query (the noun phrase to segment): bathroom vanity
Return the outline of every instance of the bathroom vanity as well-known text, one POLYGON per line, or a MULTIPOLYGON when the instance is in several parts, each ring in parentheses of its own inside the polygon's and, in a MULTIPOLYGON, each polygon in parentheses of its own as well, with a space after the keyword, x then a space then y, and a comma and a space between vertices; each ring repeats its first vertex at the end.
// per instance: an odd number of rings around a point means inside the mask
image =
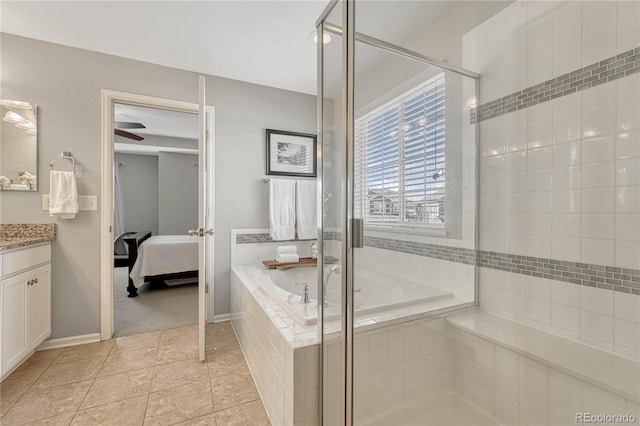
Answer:
POLYGON ((1 320, 0 335, 1 348, 0 355, 0 377, 3 379, 33 353, 38 346, 51 335, 51 242, 53 236, 27 234, 22 237, 7 237, 5 232, 0 241, 0 316, 1 320))

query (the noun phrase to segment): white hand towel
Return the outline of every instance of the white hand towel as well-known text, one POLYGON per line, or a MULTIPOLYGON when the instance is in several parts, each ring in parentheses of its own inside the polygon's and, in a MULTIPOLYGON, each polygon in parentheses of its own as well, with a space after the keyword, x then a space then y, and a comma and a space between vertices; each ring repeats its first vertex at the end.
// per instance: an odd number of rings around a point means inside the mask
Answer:
POLYGON ((279 263, 295 263, 299 262, 299 255, 297 254, 281 254, 276 256, 276 262, 279 263))
POLYGON ((297 247, 295 246, 278 246, 276 252, 277 255, 288 254, 297 254, 297 247))
POLYGON ((274 179, 270 179, 269 184, 269 207, 270 233, 271 237, 274 241, 295 240, 295 180, 274 179))
POLYGON ((317 221, 316 217, 317 203, 317 185, 315 180, 298 180, 296 186, 296 204, 297 228, 298 240, 317 239, 317 221))
POLYGON ((57 217, 61 219, 74 219, 78 211, 78 198, 76 178, 73 172, 59 171, 52 170, 50 174, 50 193, 49 191, 50 201, 49 212, 51 216, 57 217))

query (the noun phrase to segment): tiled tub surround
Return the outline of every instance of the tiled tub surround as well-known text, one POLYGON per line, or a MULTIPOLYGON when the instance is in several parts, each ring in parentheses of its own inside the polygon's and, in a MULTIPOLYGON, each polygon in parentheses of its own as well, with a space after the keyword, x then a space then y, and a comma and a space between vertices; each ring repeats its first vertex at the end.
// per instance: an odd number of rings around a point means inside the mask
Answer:
POLYGON ((481 73, 481 105, 498 100, 480 120, 479 267, 479 301, 482 308, 508 318, 633 359, 638 361, 640 326, 638 272, 640 266, 640 73, 613 72, 598 83, 561 96, 514 110, 506 104, 498 106, 508 96, 556 79, 564 80, 570 74, 593 66, 617 58, 605 66, 634 57, 640 42, 640 3, 635 1, 603 1, 535 2, 517 1, 464 36, 464 66, 481 73), (610 75, 619 77, 608 82, 610 75))
POLYGON ((260 277, 253 274, 260 271, 238 266, 231 269, 231 322, 271 422, 275 425, 317 425, 317 409, 319 362, 319 350, 317 330, 315 326, 304 326, 296 324, 279 305, 271 300, 260 288, 260 277))
MULTIPOLYGON (((305 326, 298 323, 260 287, 269 284, 268 271, 255 267, 237 266, 232 269, 232 324, 251 370, 266 409, 274 425, 317 425, 319 335, 316 326, 305 326)), ((357 389, 356 416, 360 420, 394 408, 448 385, 448 340, 444 332, 443 318, 423 318, 410 321, 400 320, 392 315, 385 319, 358 320, 355 343, 356 383, 357 389)), ((336 407, 339 403, 339 376, 331 374, 329 384, 331 396, 324 401, 328 424, 338 424, 336 407)), ((337 342, 326 346, 325 367, 332 371, 340 371, 340 347, 337 342)), ((326 325, 327 341, 335 338, 330 335, 339 330, 339 320, 326 325)), ((424 308, 415 312, 424 314, 424 308)))
POLYGON ((53 241, 56 236, 56 224, 0 224, 0 252, 17 248, 27 247, 28 246, 53 241))

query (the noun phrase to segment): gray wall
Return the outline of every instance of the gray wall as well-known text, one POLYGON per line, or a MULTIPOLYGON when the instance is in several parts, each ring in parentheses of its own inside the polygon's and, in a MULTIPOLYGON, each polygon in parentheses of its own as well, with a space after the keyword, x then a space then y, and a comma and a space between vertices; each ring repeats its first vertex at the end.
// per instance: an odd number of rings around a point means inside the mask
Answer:
POLYGON ((198 168, 194 165, 198 165, 198 155, 160 152, 158 156, 158 185, 159 195, 158 199, 159 231, 160 235, 186 235, 189 229, 194 229, 198 227, 198 168))
POLYGON ((158 235, 159 231, 158 192, 158 156, 115 153, 114 158, 115 162, 124 164, 119 169, 124 211, 124 231, 152 231, 153 235, 158 235))
MULTIPOLYGON (((2 64, 2 97, 29 101, 39 105, 39 162, 40 188, 49 188, 47 163, 63 150, 72 151, 78 162, 77 175, 79 193, 100 195, 101 171, 101 89, 108 89, 193 102, 197 102, 198 79, 195 73, 29 39, 3 33, 1 38, 2 64)), ((315 133, 315 97, 212 76, 207 76, 207 103, 215 106, 215 154, 216 158, 215 215, 215 279, 216 315, 229 312, 229 291, 230 229, 268 227, 266 187, 260 180, 265 175, 265 128, 315 133)), ((58 221, 58 235, 52 246, 52 338, 100 332, 100 216, 98 212, 81 212, 75 220, 58 221)), ((0 192, 0 222, 5 223, 38 223, 54 221, 41 208, 41 190, 37 193, 0 192)))

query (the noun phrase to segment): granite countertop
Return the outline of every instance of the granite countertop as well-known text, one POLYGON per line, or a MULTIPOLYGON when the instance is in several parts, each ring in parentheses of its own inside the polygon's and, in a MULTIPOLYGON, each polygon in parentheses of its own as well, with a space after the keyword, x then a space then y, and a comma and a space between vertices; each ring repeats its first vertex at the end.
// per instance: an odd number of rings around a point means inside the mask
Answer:
POLYGON ((25 247, 53 241, 56 236, 56 224, 2 224, 0 227, 0 253, 12 249, 25 247))

